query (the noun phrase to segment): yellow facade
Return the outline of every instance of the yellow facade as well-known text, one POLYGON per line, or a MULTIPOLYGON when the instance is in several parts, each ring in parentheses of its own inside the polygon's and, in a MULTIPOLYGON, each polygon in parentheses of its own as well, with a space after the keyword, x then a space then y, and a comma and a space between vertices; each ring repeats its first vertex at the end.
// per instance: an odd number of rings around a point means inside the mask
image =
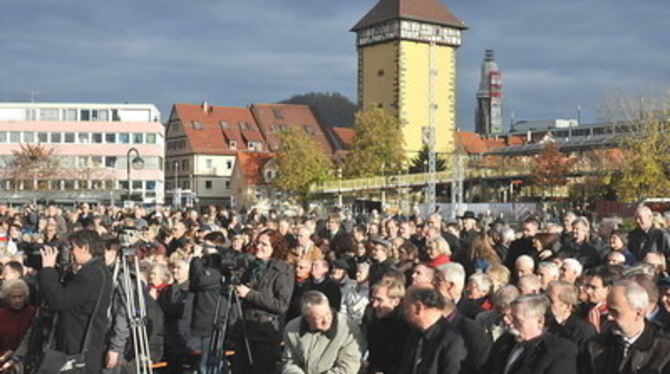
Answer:
MULTIPOLYGON (((429 43, 419 41, 401 40, 392 40, 386 42, 359 47, 359 99, 363 107, 382 107, 392 114, 398 116, 401 121, 405 147, 410 159, 423 147, 422 128, 430 125, 429 109, 430 105, 430 87, 431 47, 429 43)), ((453 151, 455 123, 455 47, 436 44, 433 47, 433 68, 436 72, 434 79, 434 98, 437 105, 435 112, 436 142, 436 152, 449 152, 453 151)))

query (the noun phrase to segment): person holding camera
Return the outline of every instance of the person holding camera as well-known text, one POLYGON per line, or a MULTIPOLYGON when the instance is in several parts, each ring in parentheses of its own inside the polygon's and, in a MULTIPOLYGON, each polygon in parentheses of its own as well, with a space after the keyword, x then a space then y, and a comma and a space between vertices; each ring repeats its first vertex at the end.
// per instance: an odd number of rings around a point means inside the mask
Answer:
POLYGON ((250 347, 252 363, 249 359, 244 342, 239 340, 236 345, 236 352, 233 369, 235 373, 269 374, 277 372, 281 357, 281 344, 285 314, 289 306, 294 285, 293 269, 285 261, 288 251, 288 245, 283 237, 277 230, 267 229, 258 234, 255 244, 255 260, 244 273, 241 279, 242 284, 235 286, 235 292, 242 300, 243 317, 242 322, 250 347))
POLYGON ((59 281, 60 277, 55 267, 59 253, 57 249, 45 246, 41 251, 42 267, 38 274, 39 289, 46 307, 58 314, 55 328, 55 350, 72 356, 84 352, 84 373, 100 373, 102 366, 103 343, 108 322, 106 312, 110 302, 112 290, 112 278, 102 259, 103 245, 97 233, 89 230, 80 230, 70 235, 69 240, 72 245, 71 254, 77 271, 66 276, 63 284, 59 281), (91 331, 89 331, 88 344, 83 346, 90 320, 91 322, 91 331))

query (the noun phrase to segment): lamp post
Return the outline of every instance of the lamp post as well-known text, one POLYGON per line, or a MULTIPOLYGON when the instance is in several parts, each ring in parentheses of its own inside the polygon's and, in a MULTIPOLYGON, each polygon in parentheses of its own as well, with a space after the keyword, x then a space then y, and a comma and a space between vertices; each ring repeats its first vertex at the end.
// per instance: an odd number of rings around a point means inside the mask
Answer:
POLYGON ((341 210, 343 204, 342 189, 342 167, 338 167, 337 172, 338 179, 339 183, 338 196, 338 206, 341 210))
POLYGON ((132 165, 134 169, 138 170, 144 168, 144 160, 140 156, 139 151, 133 147, 128 150, 127 155, 127 173, 128 195, 128 199, 132 201, 132 190, 131 167, 131 154, 135 152, 135 156, 132 161, 132 165))

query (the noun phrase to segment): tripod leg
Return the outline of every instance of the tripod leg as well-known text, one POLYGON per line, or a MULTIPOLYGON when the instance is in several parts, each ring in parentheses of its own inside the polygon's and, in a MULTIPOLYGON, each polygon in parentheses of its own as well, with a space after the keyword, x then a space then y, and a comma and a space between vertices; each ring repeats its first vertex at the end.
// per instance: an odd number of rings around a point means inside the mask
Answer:
POLYGON ((250 366, 254 364, 250 345, 247 334, 246 328, 246 324, 244 320, 244 317, 241 306, 241 302, 238 295, 235 292, 234 296, 234 300, 236 305, 237 312, 241 319, 241 323, 243 338, 244 343, 246 352, 250 366))

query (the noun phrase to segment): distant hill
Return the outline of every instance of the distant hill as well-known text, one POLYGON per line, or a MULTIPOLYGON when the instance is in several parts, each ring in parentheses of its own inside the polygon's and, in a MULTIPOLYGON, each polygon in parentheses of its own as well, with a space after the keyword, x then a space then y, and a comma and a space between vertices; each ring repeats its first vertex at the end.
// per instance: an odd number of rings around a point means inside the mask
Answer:
POLYGON ((334 127, 353 127, 354 121, 354 115, 358 108, 353 102, 346 97, 338 93, 318 93, 314 92, 300 95, 295 95, 291 98, 278 102, 284 104, 301 104, 310 106, 318 120, 324 125, 329 128, 334 127))

